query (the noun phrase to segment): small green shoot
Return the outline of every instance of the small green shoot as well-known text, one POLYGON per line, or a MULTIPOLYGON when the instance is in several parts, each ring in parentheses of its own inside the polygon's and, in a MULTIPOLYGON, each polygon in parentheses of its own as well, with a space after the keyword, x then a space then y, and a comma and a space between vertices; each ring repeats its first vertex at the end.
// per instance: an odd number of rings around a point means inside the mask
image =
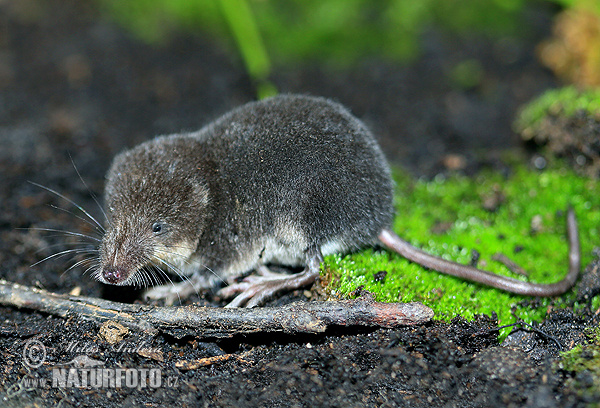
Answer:
POLYGON ((257 86, 257 95, 260 100, 277 94, 276 88, 268 79, 271 68, 271 64, 268 55, 257 26, 256 21, 247 0, 219 0, 221 9, 234 37, 245 64, 248 73, 257 86))

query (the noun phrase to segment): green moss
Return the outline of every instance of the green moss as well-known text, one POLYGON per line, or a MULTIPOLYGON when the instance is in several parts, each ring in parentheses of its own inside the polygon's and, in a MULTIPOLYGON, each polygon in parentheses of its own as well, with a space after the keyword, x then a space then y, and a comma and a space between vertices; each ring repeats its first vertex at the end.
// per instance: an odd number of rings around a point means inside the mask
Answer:
MULTIPOLYGON (((477 250, 481 255, 478 266, 492 272, 520 278, 490 258, 497 252, 503 253, 531 273, 529 281, 548 284, 560 280, 566 274, 568 265, 565 219, 565 210, 569 204, 575 208, 579 223, 583 264, 590 262, 592 248, 599 242, 600 198, 598 194, 598 182, 581 177, 569 170, 560 168, 539 172, 518 165, 508 178, 494 172, 485 172, 473 178, 458 175, 447 178, 439 177, 431 181, 413 180, 405 173, 397 172, 395 230, 399 235, 426 251, 465 264, 472 260, 471 250, 477 250), (504 197, 496 211, 486 211, 481 202, 493 195, 504 197), (539 226, 532 233, 532 220, 536 217, 539 226), (442 234, 431 231, 445 230, 442 234)), ((425 269, 404 259, 395 253, 382 249, 370 249, 362 252, 345 256, 330 256, 326 258, 326 270, 332 279, 329 288, 333 296, 347 296, 360 286, 376 295, 379 301, 419 301, 433 308, 437 319, 449 320, 458 315, 470 319, 475 315, 497 313, 501 325, 516 321, 511 311, 527 322, 543 319, 547 307, 562 300, 541 299, 536 307, 518 305, 528 297, 515 295, 425 269), (384 282, 377 282, 373 275, 380 271, 388 271, 384 282)), ((571 301, 575 295, 570 291, 562 299, 571 301)))
POLYGON ((579 345, 568 351, 562 354, 560 362, 558 364, 558 368, 566 372, 568 377, 565 382, 565 386, 573 391, 581 397, 585 398, 589 401, 596 401, 589 406, 596 407, 600 407, 600 329, 598 327, 588 332, 588 340, 587 344, 579 345))
POLYGON ((538 133, 538 128, 543 120, 549 116, 571 117, 577 113, 580 112, 600 120, 600 90, 596 89, 581 91, 572 86, 547 91, 524 107, 519 114, 514 126, 518 132, 522 134, 524 138, 529 139, 538 133))

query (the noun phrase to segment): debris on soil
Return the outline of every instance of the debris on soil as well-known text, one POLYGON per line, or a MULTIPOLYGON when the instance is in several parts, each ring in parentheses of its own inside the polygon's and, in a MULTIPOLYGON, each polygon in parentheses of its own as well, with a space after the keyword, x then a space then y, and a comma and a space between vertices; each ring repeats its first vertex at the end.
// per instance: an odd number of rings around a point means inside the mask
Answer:
MULTIPOLYGON (((262 336, 244 336, 223 340, 214 346, 188 339, 179 340, 177 344, 164 336, 147 337, 131 334, 118 346, 108 344, 96 335, 98 329, 90 322, 50 318, 47 323, 56 327, 51 337, 0 338, 0 343, 4 347, 3 360, 7 389, 3 401, 8 406, 43 400, 42 406, 59 404, 111 407, 131 406, 142 401, 160 401, 161 405, 186 407, 205 406, 227 407, 242 404, 249 406, 377 406, 381 405, 421 407, 442 406, 472 407, 491 406, 524 406, 543 407, 549 398, 558 406, 576 406, 576 391, 564 391, 562 374, 555 374, 547 360, 537 361, 519 346, 499 347, 496 342, 497 322, 492 318, 479 316, 471 323, 457 317, 452 323, 431 322, 423 326, 369 330, 358 333, 336 330, 329 333, 290 337, 277 335, 267 340, 262 336), (85 370, 110 369, 118 367, 153 367, 162 373, 162 386, 112 389, 51 386, 52 369, 59 366, 71 370, 83 362, 96 365, 85 370), (46 363, 37 368, 23 366, 23 350, 30 339, 37 339, 47 347, 46 363), (166 362, 150 360, 134 350, 142 348, 165 352, 166 362), (76 358, 88 353, 92 360, 76 358)), ((12 311, 11 321, 22 322, 24 318, 46 320, 41 315, 12 311)))
POLYGON ((482 196, 482 206, 486 211, 493 212, 497 211, 502 204, 506 201, 506 197, 501 188, 499 184, 495 184, 492 189, 492 191, 487 193, 482 196))
POLYGON ((579 302, 589 302, 596 296, 600 294, 600 259, 596 258, 586 267, 579 282, 577 284, 577 298, 579 302))

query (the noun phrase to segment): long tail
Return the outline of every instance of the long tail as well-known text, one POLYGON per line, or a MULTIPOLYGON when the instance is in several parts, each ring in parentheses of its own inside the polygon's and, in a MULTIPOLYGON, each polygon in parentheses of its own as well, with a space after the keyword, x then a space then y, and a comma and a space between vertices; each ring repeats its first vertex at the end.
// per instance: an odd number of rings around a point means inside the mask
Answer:
POLYGON ((496 274, 469 266, 446 260, 427 253, 413 246, 388 229, 384 229, 379 236, 380 241, 386 246, 411 261, 437 271, 514 293, 524 295, 544 297, 563 294, 573 286, 579 276, 580 266, 580 247, 576 217, 572 208, 568 208, 567 215, 567 226, 569 246, 569 272, 561 281, 551 284, 538 284, 526 282, 496 274))

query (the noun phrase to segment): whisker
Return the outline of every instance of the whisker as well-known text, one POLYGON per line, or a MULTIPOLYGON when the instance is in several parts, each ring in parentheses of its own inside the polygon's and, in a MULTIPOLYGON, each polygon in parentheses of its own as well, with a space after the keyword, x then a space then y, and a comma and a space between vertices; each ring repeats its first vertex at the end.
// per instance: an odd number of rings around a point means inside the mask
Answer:
POLYGON ((174 285, 168 274, 159 267, 155 267, 149 271, 149 277, 151 278, 151 282, 149 282, 152 286, 156 285, 157 286, 161 284, 162 283, 160 279, 159 272, 168 280, 171 285, 174 285))
MULTIPOLYGON (((140 272, 136 277, 140 286, 145 287, 151 287, 158 286, 160 283, 156 276, 154 268, 143 268, 140 272), (156 281, 156 285, 152 283, 156 281)), ((169 283, 173 284, 172 282, 169 283)))
MULTIPOLYGON (((184 280, 188 280, 187 276, 178 268, 164 260, 160 259, 161 263, 162 263, 170 270, 179 277, 184 280)), ((174 284, 170 278, 168 273, 161 268, 159 267, 161 266, 156 265, 157 270, 168 279, 171 284, 174 284)))
POLYGON ((84 218, 70 210, 63 208, 53 204, 49 204, 49 208, 50 207, 57 210, 62 211, 74 217, 91 226, 97 231, 101 234, 105 232, 104 231, 99 229, 99 227, 94 223, 89 220, 84 218))
POLYGON ((143 275, 144 281, 143 281, 147 288, 148 287, 153 287, 154 285, 154 281, 156 280, 156 276, 154 271, 152 270, 145 270, 145 274, 143 275))
MULTIPOLYGON (((192 280, 179 268, 165 260, 157 257, 158 261, 166 266, 169 270, 180 278, 184 282, 192 286, 196 295, 198 295, 198 291, 192 280)), ((153 275, 158 284, 158 272, 167 279, 169 283, 173 286, 175 286, 175 284, 170 277, 168 272, 166 272, 159 264, 154 264, 153 275)), ((156 252, 167 254, 175 254, 168 251, 160 250, 156 252)), ((181 298, 178 292, 176 292, 178 299, 181 304, 181 298)), ((189 264, 188 260, 184 260, 184 263, 189 264)))
POLYGON ((91 262, 91 260, 87 258, 85 258, 77 262, 64 271, 61 275, 61 277, 63 276, 71 270, 87 262, 91 262))
MULTIPOLYGON (((141 278, 145 287, 151 287, 155 286, 154 281, 155 283, 155 273, 152 268, 144 268, 138 272, 142 275, 141 278)), ((158 282, 155 284, 158 285, 158 282)))
MULTIPOLYGON (((161 262, 165 265, 184 281, 186 281, 191 284, 196 294, 199 295, 198 289, 194 282, 189 278, 188 274, 184 274, 183 271, 165 260, 159 258, 161 262)), ((226 280, 219 275, 206 265, 200 262, 200 266, 212 273, 217 279, 223 283, 226 283, 226 280)), ((157 250, 158 254, 165 254, 176 255, 176 253, 164 250, 157 250)), ((184 264, 191 265, 191 263, 187 260, 183 260, 184 264)), ((159 269, 164 275, 165 273, 163 270, 159 268, 159 269)), ((168 280, 170 280, 167 275, 168 280)))
POLYGON ((96 262, 92 264, 89 268, 84 271, 83 274, 84 275, 89 272, 90 272, 90 278, 91 278, 97 281, 100 281, 101 275, 101 270, 100 265, 97 260, 96 262))
MULTIPOLYGON (((195 287, 188 277, 184 276, 179 272, 178 273, 176 268, 174 269, 179 277, 183 278, 184 281, 187 281, 188 284, 192 285, 193 288, 197 295, 198 295, 197 289, 195 287)), ((176 286, 175 285, 168 275, 162 268, 158 267, 157 266, 156 270, 162 273, 170 283, 172 286, 176 286)), ((180 304, 182 301, 178 291, 174 293, 176 293, 180 304)), ((173 268, 163 261, 167 267, 173 269, 173 268)), ((158 279, 158 276, 155 277, 158 279)))
POLYGON ((45 190, 54 194, 70 203, 80 210, 83 213, 99 227, 101 231, 105 231, 101 224, 88 212, 81 206, 62 194, 50 188, 31 181, 29 183, 45 190))
POLYGON ((227 281, 214 271, 206 265, 201 263, 200 262, 200 266, 201 266, 210 272, 222 282, 220 283, 224 283, 227 284, 227 281))
MULTIPOLYGON (((144 266, 133 274, 131 284, 138 288, 152 287, 151 271, 149 270, 153 267, 144 266)), ((139 262, 144 265, 152 265, 151 258, 145 257, 139 262)))
MULTIPOLYGON (((166 265, 169 269, 173 270, 173 274, 174 273, 182 278, 187 275, 179 268, 163 259, 159 257, 156 258, 162 263, 166 265)), ((156 251, 158 254, 173 255, 177 255, 177 253, 169 251, 161 250, 157 249, 156 251)), ((181 260, 185 265, 190 266, 191 264, 188 260, 182 259, 181 260)))
MULTIPOLYGON (((83 241, 80 241, 76 242, 63 242, 51 244, 46 246, 38 251, 49 249, 57 247, 68 246, 87 246, 91 249, 96 249, 94 250, 99 251, 96 247, 90 246, 93 245, 88 242, 83 241)), ((56 237, 60 235, 58 235, 48 235, 48 237, 56 237)))
MULTIPOLYGON (((99 265, 97 259, 95 258, 91 258, 93 259, 89 259, 90 262, 88 266, 82 273, 82 275, 84 275, 88 274, 91 270, 95 268, 99 265)), ((90 275, 91 277, 94 275, 90 275)))
MULTIPOLYGON (((188 247, 186 246, 173 245, 169 245, 170 248, 175 249, 188 249, 188 247)), ((211 259, 220 261, 223 259, 221 258, 216 256, 212 256, 204 254, 202 255, 211 259)), ((152 240, 152 237, 147 237, 143 242, 152 240)), ((174 252, 164 252, 166 253, 175 254, 174 252)))
POLYGON ((131 282, 132 286, 137 287, 135 288, 144 287, 142 286, 142 282, 143 270, 140 270, 138 274, 137 272, 133 277, 131 282))
POLYGON ((80 251, 83 253, 87 253, 94 254, 99 253, 99 249, 90 246, 90 244, 86 242, 75 242, 73 243, 60 243, 52 244, 36 250, 34 254, 38 255, 43 252, 55 248, 61 248, 67 246, 72 248, 69 249, 80 251), (81 246, 80 248, 76 248, 76 246, 81 246))
POLYGON ((93 193, 84 180, 76 166, 74 161, 69 152, 69 156, 72 164, 79 178, 100 210, 102 213, 107 223, 109 223, 109 219, 107 215, 102 206, 97 199, 96 195, 93 193))
MULTIPOLYGON (((206 265, 202 263, 199 263, 199 265, 209 271, 223 283, 226 283, 226 280, 224 279, 210 268, 206 265)), ((178 255, 174 252, 164 250, 157 250, 158 253, 173 255, 178 255)), ((183 277, 180 272, 179 273, 177 269, 175 269, 177 275, 183 278, 183 277)), ((191 265, 190 261, 185 260, 184 261, 187 265, 191 265)), ((165 261, 161 259, 161 261, 165 263, 167 266, 172 267, 172 266, 167 264, 165 261)))
POLYGON ((70 250, 65 250, 51 255, 44 258, 41 260, 29 266, 33 267, 46 261, 50 259, 63 257, 71 253, 78 253, 78 250, 74 249, 68 249, 70 250))
POLYGON ((73 253, 77 256, 78 255, 93 255, 93 256, 97 255, 97 251, 80 249, 73 249, 73 253))
POLYGON ((136 287, 147 287, 148 284, 147 271, 145 266, 138 271, 134 274, 132 284, 133 282, 136 287))
POLYGON ((99 242, 103 241, 99 238, 93 237, 89 235, 66 230, 62 230, 49 228, 31 227, 29 228, 19 228, 17 229, 24 230, 32 230, 50 232, 55 232, 60 233, 71 236, 75 236, 83 238, 85 238, 98 242, 99 242))

